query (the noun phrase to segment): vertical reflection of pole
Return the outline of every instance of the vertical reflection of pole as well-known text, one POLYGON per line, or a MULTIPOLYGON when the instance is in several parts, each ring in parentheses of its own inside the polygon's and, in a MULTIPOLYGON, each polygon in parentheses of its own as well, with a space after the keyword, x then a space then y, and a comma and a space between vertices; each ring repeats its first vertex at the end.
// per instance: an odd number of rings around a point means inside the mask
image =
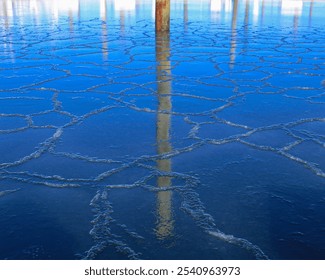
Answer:
POLYGON ((156 0, 155 15, 155 26, 156 32, 162 32, 169 31, 170 29, 170 0, 156 0))
POLYGON ((81 19, 81 5, 80 7, 81 3, 80 5, 80 0, 78 0, 78 21, 82 20, 81 19))
MULTIPOLYGON (((169 32, 156 32, 156 56, 157 66, 156 70, 157 74, 158 89, 157 98, 158 96, 157 127, 156 138, 157 142, 158 154, 162 155, 171 151, 172 150, 170 142, 171 110, 172 105, 171 100, 171 83, 170 79, 171 71, 171 67, 169 58, 170 54, 170 36, 169 32)), ((169 190, 163 190, 158 192, 157 197, 157 208, 158 222, 156 230, 157 238, 164 239, 172 235, 173 228, 172 205, 172 192, 169 190)), ((157 169, 163 173, 171 172, 171 159, 161 159, 157 160, 157 169)), ((171 186, 171 176, 160 175, 157 180, 157 184, 159 188, 167 187, 171 186)))
POLYGON ((312 17, 313 11, 314 0, 311 0, 309 12, 309 26, 311 26, 312 17))
POLYGON ((121 35, 125 35, 125 12, 122 8, 120 11, 120 29, 121 35))
POLYGON ((102 24, 102 48, 103 60, 107 60, 108 56, 108 50, 107 37, 108 33, 107 28, 107 1, 105 0, 101 0, 100 5, 100 9, 102 24))
POLYGON ((250 0, 246 0, 245 7, 245 19, 244 17, 245 31, 249 30, 248 29, 249 21, 249 14, 250 4, 250 0))
POLYGON ((29 3, 30 10, 33 14, 33 20, 34 26, 38 25, 39 16, 38 13, 39 12, 38 9, 38 2, 35 1, 37 0, 33 0, 29 1, 29 3))
POLYGON ((75 3, 73 2, 71 3, 69 3, 68 10, 69 26, 70 34, 73 34, 74 30, 74 23, 73 12, 73 8, 75 8, 74 5, 75 3))
POLYGON ((13 22, 14 24, 18 22, 19 22, 19 17, 18 19, 17 12, 18 10, 16 6, 18 4, 14 1, 12 2, 13 18, 13 22))
POLYGON ((250 5, 250 0, 246 0, 245 6, 245 10, 244 25, 244 33, 245 37, 244 44, 244 51, 246 54, 248 47, 248 37, 249 25, 249 21, 250 5))
POLYGON ((136 0, 136 5, 135 3, 136 10, 135 12, 136 18, 137 21, 140 17, 140 14, 141 10, 140 12, 141 4, 140 0, 136 0))
POLYGON ((234 0, 233 11, 232 15, 231 32, 231 38, 230 57, 230 68, 233 68, 234 66, 236 55, 236 47, 237 41, 236 43, 237 32, 236 28, 237 26, 237 22, 238 4, 238 0, 234 0))
POLYGON ((265 0, 263 0, 262 3, 261 11, 262 9, 261 14, 261 26, 262 26, 264 22, 265 8, 265 0))
POLYGON ((7 30, 9 26, 8 12, 7 7, 7 3, 8 2, 4 1, 2 3, 4 15, 5 21, 5 26, 7 30))
POLYGON ((188 0, 184 0, 183 6, 183 10, 184 14, 183 13, 184 21, 184 30, 187 31, 188 27, 188 0))
POLYGON ((293 21, 293 25, 294 33, 297 33, 298 26, 299 22, 299 13, 297 9, 295 9, 293 21))
POLYGON ((74 25, 73 27, 74 23, 73 17, 73 13, 70 7, 68 12, 69 22, 70 34, 72 34, 74 30, 74 25))

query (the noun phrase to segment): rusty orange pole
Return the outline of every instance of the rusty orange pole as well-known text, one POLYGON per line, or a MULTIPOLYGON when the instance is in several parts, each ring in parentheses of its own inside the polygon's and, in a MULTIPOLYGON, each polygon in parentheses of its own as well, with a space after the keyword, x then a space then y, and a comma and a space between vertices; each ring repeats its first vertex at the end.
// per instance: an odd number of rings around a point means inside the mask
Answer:
POLYGON ((168 31, 170 30, 170 0, 156 0, 155 17, 155 27, 157 32, 168 31))

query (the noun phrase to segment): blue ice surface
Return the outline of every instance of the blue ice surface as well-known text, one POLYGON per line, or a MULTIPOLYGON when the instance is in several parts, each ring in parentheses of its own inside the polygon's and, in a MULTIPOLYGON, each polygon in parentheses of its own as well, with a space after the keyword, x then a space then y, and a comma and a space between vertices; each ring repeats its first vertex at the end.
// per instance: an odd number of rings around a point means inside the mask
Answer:
POLYGON ((325 139, 324 90, 325 82, 323 25, 325 4, 317 1, 240 1, 220 0, 202 1, 172 1, 170 32, 155 33, 153 1, 129 1, 123 6, 117 1, 70 1, 66 4, 53 1, 31 3, 13 0, 11 5, 3 0, 0 15, 0 180, 0 259, 325 259, 325 188, 325 139))

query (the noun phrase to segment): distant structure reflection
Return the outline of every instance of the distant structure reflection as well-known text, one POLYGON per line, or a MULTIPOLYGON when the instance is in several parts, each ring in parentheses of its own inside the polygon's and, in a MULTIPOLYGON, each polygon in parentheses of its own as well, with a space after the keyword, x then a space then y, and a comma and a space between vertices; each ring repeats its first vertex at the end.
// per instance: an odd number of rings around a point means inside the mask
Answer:
POLYGON ((250 4, 250 0, 246 0, 245 5, 245 18, 244 16, 245 31, 249 30, 248 29, 249 23, 249 18, 250 4))
POLYGON ((136 1, 134 0, 114 0, 114 7, 115 11, 134 11, 136 8, 136 1))
POLYGON ((238 5, 238 0, 234 0, 232 17, 231 28, 231 35, 230 54, 230 68, 233 68, 235 63, 236 54, 237 38, 237 23, 238 5))
MULTIPOLYGON (((117 16, 123 21, 128 13, 138 13, 137 19, 141 20, 139 13, 147 11, 145 6, 150 7, 151 2, 151 12, 154 18, 156 16, 155 9, 155 3, 164 3, 169 0, 68 0, 55 0, 51 1, 45 0, 0 0, 0 17, 3 17, 3 26, 8 27, 12 20, 21 23, 31 19, 31 14, 35 24, 39 24, 46 17, 51 19, 50 24, 58 21, 60 17, 68 17, 70 20, 70 30, 73 31, 73 23, 76 18, 80 19, 81 15, 86 16, 89 14, 98 15, 102 18, 102 8, 105 2, 106 9, 115 11, 117 16)), ((188 29, 188 16, 189 10, 194 8, 198 11, 201 9, 206 9, 203 3, 209 4, 211 14, 223 21, 228 21, 234 12, 237 4, 238 13, 244 12, 246 26, 249 18, 256 24, 262 24, 266 17, 275 12, 284 16, 292 16, 293 20, 294 26, 298 26, 299 20, 303 13, 309 16, 309 24, 311 24, 315 3, 322 3, 322 1, 308 0, 243 0, 239 1, 231 0, 175 0, 172 7, 177 7, 177 3, 183 6, 184 29, 188 29), (249 10, 245 7, 250 6, 249 10)))
POLYGON ((107 1, 105 0, 101 0, 100 5, 100 14, 102 22, 102 49, 103 59, 104 61, 107 60, 108 56, 108 42, 107 44, 108 29, 107 24, 108 26, 107 11, 107 1))
POLYGON ((184 30, 187 31, 188 29, 188 0, 184 0, 183 5, 183 10, 184 26, 184 30))
POLYGON ((293 15, 297 16, 301 15, 303 6, 303 1, 301 0, 282 0, 281 3, 281 13, 284 15, 293 15))
POLYGON ((218 12, 223 12, 221 11, 228 12, 232 10, 232 1, 234 0, 210 0, 210 7, 211 11, 218 12))
POLYGON ((311 0, 309 11, 309 26, 311 26, 312 19, 313 9, 314 4, 314 0, 311 0))

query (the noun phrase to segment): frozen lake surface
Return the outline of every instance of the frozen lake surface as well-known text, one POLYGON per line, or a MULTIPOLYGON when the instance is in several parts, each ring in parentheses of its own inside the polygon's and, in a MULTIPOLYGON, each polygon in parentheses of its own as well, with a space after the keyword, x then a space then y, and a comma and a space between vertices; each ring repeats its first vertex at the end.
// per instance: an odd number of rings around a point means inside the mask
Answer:
POLYGON ((281 0, 267 1, 238 0, 171 1, 171 33, 154 33, 154 4, 150 1, 75 0, 71 1, 0 0, 0 226, 0 259, 325 259, 325 47, 324 25, 325 3, 320 1, 281 0))

